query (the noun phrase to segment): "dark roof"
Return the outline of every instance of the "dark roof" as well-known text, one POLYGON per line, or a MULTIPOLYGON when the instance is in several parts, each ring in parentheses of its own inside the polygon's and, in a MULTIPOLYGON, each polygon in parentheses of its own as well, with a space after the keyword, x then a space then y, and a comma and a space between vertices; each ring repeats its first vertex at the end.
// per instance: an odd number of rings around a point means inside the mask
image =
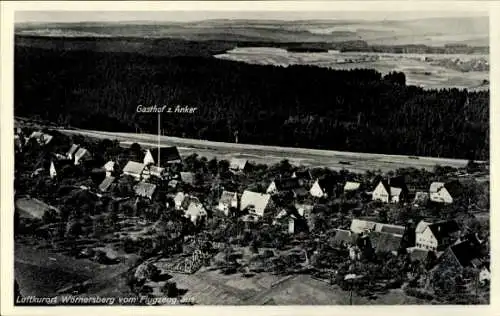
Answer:
POLYGON ((295 171, 294 173, 296 178, 300 179, 311 180, 312 180, 312 176, 309 170, 305 170, 303 171, 295 171))
POLYGON ((294 192, 296 196, 304 196, 308 194, 308 190, 303 187, 301 187, 293 189, 293 193, 294 192))
POLYGON ((459 181, 455 180, 454 181, 450 181, 445 183, 445 185, 444 185, 446 189, 453 198, 455 198, 461 195, 463 191, 463 188, 459 181))
POLYGON ((375 232, 369 232, 369 238, 372 246, 376 252, 388 252, 397 251, 401 248, 402 237, 394 235, 389 233, 375 232))
MULTIPOLYGON (((160 160, 163 162, 170 162, 178 160, 182 160, 179 153, 177 147, 173 146, 171 147, 161 147, 160 150, 160 160)), ((152 156, 155 161, 155 163, 159 163, 156 161, 158 157, 158 148, 151 148, 149 150, 152 156)))
POLYGON ((357 239, 357 234, 353 233, 352 232, 348 230, 336 229, 336 231, 335 235, 333 239, 333 243, 336 245, 349 244, 355 244, 357 239))
POLYGON ((462 267, 466 267, 471 266, 473 261, 478 261, 474 259, 478 259, 481 258, 481 250, 480 246, 475 243, 471 241, 464 241, 454 245, 450 247, 450 251, 454 254, 457 259, 462 267))
MULTIPOLYGON (((404 180, 404 177, 391 177, 393 178, 384 179, 380 180, 380 181, 384 186, 387 192, 391 192, 390 189, 392 187, 396 188, 400 188, 405 191, 407 191, 408 190, 406 184, 404 180)), ((379 183, 375 184, 378 185, 378 184, 379 183)))
POLYGON ((300 187, 300 184, 297 178, 282 178, 280 179, 275 179, 274 182, 278 191, 286 191, 295 189, 300 187))
POLYGON ((454 233, 459 231, 459 226, 457 222, 453 220, 449 220, 451 221, 443 221, 434 223, 428 226, 431 230, 433 234, 438 241, 438 242, 454 233))
POLYGON ((428 250, 416 248, 409 253, 410 259, 410 261, 414 262, 416 261, 425 262, 428 256, 429 252, 428 250))
POLYGON ((394 225, 383 225, 380 231, 384 233, 389 233, 397 235, 403 235, 405 231, 405 227, 404 226, 394 225))
POLYGON ((108 190, 111 185, 114 182, 115 178, 116 177, 106 177, 101 183, 99 186, 99 189, 104 192, 108 190))
POLYGON ((333 177, 323 177, 325 178, 318 179, 318 183, 321 189, 325 192, 331 192, 335 187, 336 183, 336 179, 333 177))

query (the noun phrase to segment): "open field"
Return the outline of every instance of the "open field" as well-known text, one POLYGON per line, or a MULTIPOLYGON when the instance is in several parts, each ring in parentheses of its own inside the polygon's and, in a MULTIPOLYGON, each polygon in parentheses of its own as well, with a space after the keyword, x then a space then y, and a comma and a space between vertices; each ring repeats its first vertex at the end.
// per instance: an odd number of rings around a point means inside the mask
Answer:
POLYGON ((426 88, 444 88, 451 87, 472 89, 488 89, 490 84, 483 84, 483 80, 489 80, 489 71, 472 71, 464 72, 442 65, 444 60, 459 60, 463 62, 469 62, 474 59, 489 60, 488 55, 432 54, 408 54, 372 53, 342 53, 337 51, 305 53, 290 52, 284 49, 267 47, 245 47, 233 49, 223 54, 215 55, 216 58, 255 64, 287 66, 294 65, 311 65, 344 70, 360 68, 374 69, 384 74, 394 71, 405 72, 407 84, 419 86, 426 88))
MULTIPOLYGON (((420 169, 422 168, 430 170, 436 165, 447 166, 458 168, 465 167, 467 160, 456 159, 425 157, 412 157, 393 155, 345 152, 309 149, 226 143, 164 136, 160 136, 160 146, 177 146, 182 156, 186 156, 195 153, 210 159, 214 157, 218 159, 230 159, 234 157, 241 157, 257 163, 269 164, 278 162, 286 158, 293 164, 314 167, 327 167, 335 170, 348 169, 354 172, 362 172, 379 169, 384 172, 401 168, 412 167, 420 169)), ((136 142, 145 147, 153 147, 157 146, 158 135, 148 134, 118 133, 83 130, 69 130, 61 129, 60 132, 70 135, 82 135, 88 137, 116 139, 127 147, 136 142)))

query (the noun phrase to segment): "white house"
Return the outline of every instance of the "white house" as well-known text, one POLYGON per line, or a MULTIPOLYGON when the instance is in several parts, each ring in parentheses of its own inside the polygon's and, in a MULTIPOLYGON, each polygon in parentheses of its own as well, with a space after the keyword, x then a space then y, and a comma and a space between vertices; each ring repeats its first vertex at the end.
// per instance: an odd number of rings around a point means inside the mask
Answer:
POLYGON ((238 194, 235 192, 223 191, 217 208, 221 211, 227 216, 231 207, 236 208, 238 207, 238 194))
POLYGON ((438 203, 442 203, 449 204, 453 203, 454 199, 460 195, 460 185, 458 181, 452 181, 447 183, 441 182, 435 182, 431 183, 429 193, 429 197, 431 201, 438 203))
POLYGON ((351 223, 350 230, 352 232, 358 234, 367 233, 375 230, 376 224, 375 222, 364 220, 357 219, 353 219, 351 223))
POLYGON ((39 131, 34 131, 36 132, 33 132, 27 140, 27 141, 30 139, 34 139, 41 145, 46 145, 51 142, 51 141, 53 138, 53 136, 39 131))
POLYGON ((239 171, 245 171, 248 165, 248 160, 241 158, 232 158, 230 162, 229 170, 236 172, 239 171))
POLYGON ((139 180, 143 177, 143 173, 145 166, 144 164, 138 162, 130 161, 124 166, 123 170, 123 174, 131 176, 139 180))
POLYGON ((165 168, 160 167, 153 165, 148 165, 144 168, 143 175, 146 177, 154 176, 162 179, 165 173, 165 168))
POLYGON ((430 224, 424 222, 418 223, 416 230, 416 239, 415 244, 417 248, 428 250, 436 251, 440 250, 456 241, 458 238, 459 228, 458 224, 454 221, 442 221, 430 224))
POLYGON ((405 197, 407 192, 406 185, 401 181, 395 181, 395 179, 391 179, 387 180, 381 180, 375 188, 372 194, 372 200, 376 201, 380 201, 386 203, 398 203, 402 201, 405 197))
POLYGON ((115 169, 115 162, 113 161, 108 161, 104 166, 104 168, 106 173, 106 177, 110 177, 112 176, 115 169))
POLYGON ((491 275, 490 271, 488 267, 483 267, 480 272, 479 275, 479 282, 484 283, 487 281, 489 282, 491 279, 491 275))
POLYGON ((90 153, 87 149, 83 148, 79 148, 74 155, 74 161, 75 165, 79 165, 82 161, 87 160, 91 158, 91 154, 90 153))
POLYGON ((192 201, 189 205, 184 213, 184 216, 188 218, 194 223, 195 223, 202 218, 207 216, 207 213, 205 209, 201 203, 192 201))
POLYGON ((275 206, 271 198, 271 195, 249 191, 250 190, 245 190, 241 197, 240 206, 240 210, 244 210, 248 208, 249 212, 257 215, 262 217, 269 210, 275 206))
POLYGON ((174 204, 176 209, 178 210, 182 209, 182 203, 187 195, 182 192, 179 192, 175 195, 174 200, 174 204))
POLYGON ((53 162, 51 162, 49 170, 50 177, 53 178, 57 176, 57 172, 55 166, 53 162))
POLYGON ((172 146, 170 147, 152 148, 147 150, 144 157, 143 162, 146 165, 152 164, 162 166, 166 164, 180 163, 182 161, 179 153, 177 147, 172 146), (159 157, 160 161, 157 161, 159 157))
POLYGON ((350 192, 359 190, 361 185, 359 182, 347 181, 346 182, 344 186, 344 192, 350 192))
POLYGON ((333 191, 335 187, 335 183, 333 179, 327 178, 323 178, 321 179, 317 179, 312 186, 309 191, 312 196, 317 198, 326 197, 333 195, 333 191))

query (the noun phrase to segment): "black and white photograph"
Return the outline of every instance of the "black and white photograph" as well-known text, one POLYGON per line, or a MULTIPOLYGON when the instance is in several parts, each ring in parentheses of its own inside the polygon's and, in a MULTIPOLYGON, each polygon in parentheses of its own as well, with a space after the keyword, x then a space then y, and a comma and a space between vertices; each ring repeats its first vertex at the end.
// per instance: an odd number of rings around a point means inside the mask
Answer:
POLYGON ((13 200, 13 261, 13 283, 13 306, 104 306, 241 305, 490 305, 490 12, 487 7, 455 10, 451 1, 446 11, 418 5, 423 11, 358 10, 289 10, 203 10, 202 3, 190 10, 120 10, 45 10, 19 10, 14 12, 13 37, 13 200))

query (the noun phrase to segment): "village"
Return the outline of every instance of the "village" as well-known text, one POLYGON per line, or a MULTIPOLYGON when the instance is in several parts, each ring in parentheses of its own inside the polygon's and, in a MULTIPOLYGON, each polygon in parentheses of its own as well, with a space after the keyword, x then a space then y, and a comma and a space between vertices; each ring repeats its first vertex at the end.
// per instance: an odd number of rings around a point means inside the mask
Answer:
MULTIPOLYGON (((54 130, 15 126, 15 242, 35 248, 47 249, 93 266, 117 266, 115 278, 105 279, 114 294, 156 297, 167 296, 198 304, 275 304, 280 302, 308 304, 302 296, 283 298, 283 288, 291 286, 287 293, 301 292, 301 287, 316 281, 315 290, 321 289, 326 305, 335 291, 346 291, 352 305, 353 292, 361 304, 395 290, 420 301, 441 304, 489 303, 490 260, 489 219, 489 166, 472 161, 462 170, 437 165, 433 170, 402 169, 387 173, 376 171, 357 174, 344 169, 336 171, 325 168, 307 168, 291 165, 286 159, 275 165, 255 164, 241 157, 226 161, 191 155, 182 158, 176 147, 144 148, 135 143, 128 147, 121 146, 117 141, 88 139, 80 136, 69 137, 54 130)), ((46 295, 65 293, 84 295, 108 292, 90 281, 55 289, 46 295)))

